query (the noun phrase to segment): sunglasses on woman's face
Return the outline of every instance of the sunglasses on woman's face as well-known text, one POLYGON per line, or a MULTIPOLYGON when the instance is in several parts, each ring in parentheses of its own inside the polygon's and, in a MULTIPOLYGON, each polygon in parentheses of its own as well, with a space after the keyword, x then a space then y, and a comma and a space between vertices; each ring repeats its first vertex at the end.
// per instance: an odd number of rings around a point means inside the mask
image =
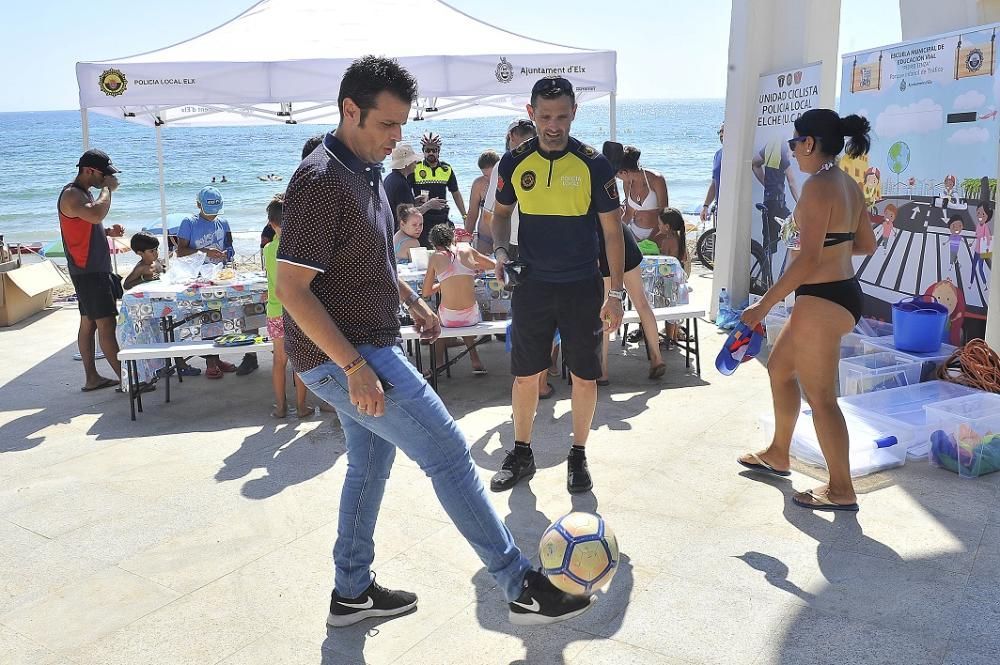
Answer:
POLYGON ((788 146, 790 151, 794 152, 795 148, 798 143, 803 142, 810 137, 795 137, 788 140, 788 146))

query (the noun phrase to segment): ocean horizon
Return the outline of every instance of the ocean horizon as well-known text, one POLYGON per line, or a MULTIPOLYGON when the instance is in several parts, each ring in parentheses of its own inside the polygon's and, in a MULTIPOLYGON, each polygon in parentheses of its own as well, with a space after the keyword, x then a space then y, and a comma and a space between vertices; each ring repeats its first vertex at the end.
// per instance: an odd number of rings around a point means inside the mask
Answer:
MULTIPOLYGON (((215 177, 225 203, 224 215, 234 232, 250 238, 265 225, 264 208, 275 193, 280 192, 298 164, 303 143, 309 137, 330 128, 323 125, 278 125, 258 127, 167 128, 163 131, 164 177, 168 215, 196 213, 195 195, 215 177), (284 178, 281 182, 261 181, 257 177, 272 173, 284 178), (224 174, 228 183, 218 183, 224 174)), ((76 111, 0 112, 0 151, 6 157, 0 164, 0 231, 6 242, 54 241, 60 238, 55 202, 61 187, 73 179, 82 146, 81 115, 76 111)), ((617 108, 618 141, 642 149, 641 165, 666 175, 671 206, 693 213, 701 206, 711 175, 712 156, 719 146, 716 130, 724 118, 725 100, 619 100, 617 108)), ((106 151, 123 173, 106 224, 121 224, 129 235, 145 227, 160 226, 160 201, 154 129, 91 113, 89 117, 90 145, 106 151)), ((412 121, 403 128, 404 139, 419 150, 419 136, 430 129, 443 137, 442 159, 453 166, 466 203, 473 179, 480 174, 475 162, 484 149, 502 150, 506 125, 516 114, 502 116, 412 121)), ((604 100, 580 106, 571 135, 598 148, 609 138, 608 102, 604 100)), ((452 221, 459 221, 452 201, 452 221)))

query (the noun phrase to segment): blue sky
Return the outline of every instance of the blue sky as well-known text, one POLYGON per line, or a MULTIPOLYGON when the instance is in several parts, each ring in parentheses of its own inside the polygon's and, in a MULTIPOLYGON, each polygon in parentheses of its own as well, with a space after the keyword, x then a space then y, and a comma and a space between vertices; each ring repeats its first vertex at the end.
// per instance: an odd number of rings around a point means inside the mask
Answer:
MULTIPOLYGON (((618 50, 619 95, 624 98, 720 98, 725 96, 730 0, 635 0, 617 5, 602 0, 576 0, 572 3, 531 0, 449 0, 453 6, 480 19, 535 38, 582 47, 618 50)), ((120 57, 163 47, 197 35, 243 12, 254 0, 172 0, 162 3, 93 0, 83 4, 66 0, 42 0, 48 10, 42 13, 34 2, 5 3, 4 18, 8 28, 0 45, 0 60, 17 72, 17 83, 0 87, 0 111, 78 109, 74 63, 120 57)), ((900 41, 899 12, 897 0, 842 0, 841 53, 900 41)), ((426 38, 433 26, 414 26, 414 38, 426 38)))

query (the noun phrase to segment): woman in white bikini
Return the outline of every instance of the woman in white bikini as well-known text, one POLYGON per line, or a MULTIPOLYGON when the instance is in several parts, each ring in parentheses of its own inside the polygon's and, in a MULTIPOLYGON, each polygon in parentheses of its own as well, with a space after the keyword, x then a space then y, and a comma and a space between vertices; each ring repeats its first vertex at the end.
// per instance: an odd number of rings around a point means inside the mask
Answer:
MULTIPOLYGON (((430 229, 429 240, 435 249, 429 260, 421 295, 427 300, 440 290, 441 297, 437 312, 443 327, 453 328, 474 326, 482 320, 475 292, 474 278, 477 272, 496 269, 495 261, 465 244, 458 246, 455 242, 455 229, 447 224, 439 224, 430 229)), ((478 376, 487 374, 474 344, 475 336, 463 337, 469 352, 474 374, 478 376)), ((437 344, 439 365, 443 360, 444 344, 437 344)))
POLYGON ((617 170, 617 177, 622 181, 626 204, 623 221, 632 231, 638 241, 645 240, 657 230, 659 213, 669 205, 667 185, 664 177, 656 172, 639 166, 640 150, 632 146, 624 146, 623 154, 620 163, 611 162, 617 170))

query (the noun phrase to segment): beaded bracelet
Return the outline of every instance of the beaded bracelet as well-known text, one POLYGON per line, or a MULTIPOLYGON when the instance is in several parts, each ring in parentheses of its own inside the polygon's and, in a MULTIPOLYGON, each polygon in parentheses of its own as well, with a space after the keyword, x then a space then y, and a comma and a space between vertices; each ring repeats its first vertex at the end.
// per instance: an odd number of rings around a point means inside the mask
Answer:
POLYGON ((346 376, 350 376, 354 372, 361 368, 366 362, 363 356, 359 355, 358 357, 342 368, 346 376))

